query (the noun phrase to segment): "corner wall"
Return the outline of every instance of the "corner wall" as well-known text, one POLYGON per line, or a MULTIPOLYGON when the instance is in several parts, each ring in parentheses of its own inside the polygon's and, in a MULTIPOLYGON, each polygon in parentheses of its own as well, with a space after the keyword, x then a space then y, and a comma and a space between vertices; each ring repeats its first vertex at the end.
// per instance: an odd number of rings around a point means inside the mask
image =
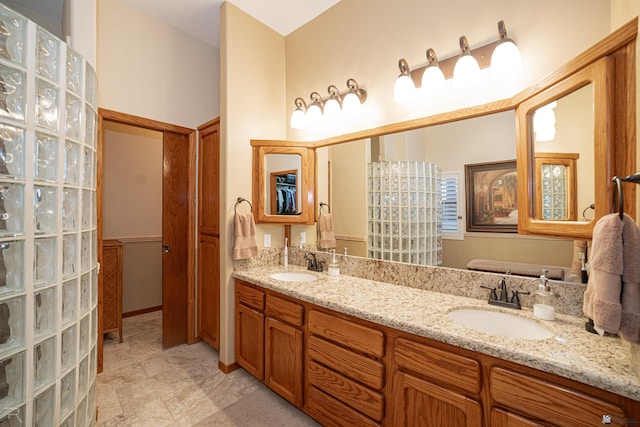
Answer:
MULTIPOLYGON (((234 361, 233 322, 234 285, 230 275, 234 268, 231 256, 233 245, 233 225, 234 205, 238 196, 251 199, 252 161, 251 139, 283 139, 286 135, 285 113, 285 38, 251 17, 230 3, 224 2, 221 9, 221 150, 220 238, 221 242, 220 269, 221 304, 220 333, 220 362, 228 365, 234 361)), ((258 244, 262 247, 262 235, 266 232, 273 234, 274 242, 283 241, 283 226, 259 226, 258 244)))

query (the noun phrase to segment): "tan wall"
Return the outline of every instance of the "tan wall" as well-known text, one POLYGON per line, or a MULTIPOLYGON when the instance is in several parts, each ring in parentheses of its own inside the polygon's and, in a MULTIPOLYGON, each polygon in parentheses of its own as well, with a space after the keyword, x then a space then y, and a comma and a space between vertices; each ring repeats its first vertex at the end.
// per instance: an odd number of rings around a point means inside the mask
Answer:
POLYGON ((218 50, 150 17, 116 0, 98 0, 98 55, 99 103, 100 107, 182 126, 194 128, 219 115, 219 54, 218 50))
MULTIPOLYGON (((230 3, 224 2, 221 11, 221 217, 221 318, 220 359, 222 363, 233 363, 233 284, 230 276, 233 270, 231 255, 233 244, 233 208, 237 197, 251 198, 251 148, 248 141, 253 138, 279 139, 286 137, 285 108, 285 38, 252 18, 230 3)), ((257 234, 258 246, 262 246, 264 232, 273 235, 274 245, 283 246, 283 226, 261 225, 257 234)))
POLYGON ((162 223, 162 133, 104 121, 103 225, 104 239, 119 239, 125 243, 123 254, 123 313, 162 305, 162 266, 161 245, 162 223))
POLYGON ((160 237, 156 239, 123 239, 124 244, 123 253, 123 313, 128 313, 139 310, 155 307, 162 306, 162 245, 160 237))

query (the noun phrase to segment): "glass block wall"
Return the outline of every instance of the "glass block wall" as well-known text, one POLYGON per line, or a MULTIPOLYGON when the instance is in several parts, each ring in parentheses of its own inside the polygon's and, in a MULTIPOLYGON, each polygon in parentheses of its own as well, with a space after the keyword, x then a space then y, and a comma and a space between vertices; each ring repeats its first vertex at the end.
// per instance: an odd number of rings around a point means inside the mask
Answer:
POLYGON ((82 57, 44 29, 0 4, 0 426, 91 426, 95 419, 95 381, 97 369, 97 252, 95 174, 96 151, 97 84, 95 72, 82 57))
POLYGON ((549 164, 541 164, 541 170, 542 198, 542 215, 544 220, 566 220, 569 218, 566 189, 568 188, 567 167, 563 165, 549 164))
POLYGON ((426 265, 442 265, 442 240, 441 171, 437 164, 418 161, 381 161, 368 163, 368 245, 368 256, 372 258, 426 265))

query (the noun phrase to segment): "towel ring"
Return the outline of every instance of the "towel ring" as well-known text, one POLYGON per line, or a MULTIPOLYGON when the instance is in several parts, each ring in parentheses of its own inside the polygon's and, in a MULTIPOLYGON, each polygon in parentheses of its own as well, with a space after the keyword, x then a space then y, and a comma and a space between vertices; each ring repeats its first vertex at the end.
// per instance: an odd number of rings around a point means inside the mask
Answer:
POLYGON ((330 211, 330 207, 327 203, 323 202, 321 202, 319 203, 320 209, 320 213, 322 213, 322 210, 325 205, 328 209, 328 213, 332 213, 330 211))
POLYGON ((251 212, 252 212, 252 206, 250 202, 248 200, 241 197, 238 197, 236 202, 234 206, 234 213, 237 214, 237 207, 239 203, 245 202, 249 204, 251 212))
MULTIPOLYGON (((624 215, 623 208, 624 206, 623 201, 623 197, 622 182, 632 182, 640 185, 640 172, 635 173, 635 174, 622 178, 615 176, 611 180, 616 183, 616 192, 618 199, 618 210, 621 221, 624 215)), ((615 204, 612 199, 613 207, 615 211, 615 204)))

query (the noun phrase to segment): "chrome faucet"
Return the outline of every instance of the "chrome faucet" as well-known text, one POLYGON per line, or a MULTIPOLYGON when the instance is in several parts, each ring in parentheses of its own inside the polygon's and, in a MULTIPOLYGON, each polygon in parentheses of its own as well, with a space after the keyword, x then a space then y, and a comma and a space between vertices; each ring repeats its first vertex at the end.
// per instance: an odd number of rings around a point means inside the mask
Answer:
POLYGON ((322 272, 323 270, 323 265, 326 264, 324 261, 318 261, 315 254, 310 252, 306 252, 304 256, 304 259, 308 261, 308 265, 307 269, 311 271, 322 272))
MULTIPOLYGON (((521 305, 519 297, 520 294, 529 295, 530 291, 521 291, 513 290, 512 293, 511 298, 508 297, 508 292, 506 284, 506 276, 500 279, 497 288, 482 285, 481 288, 483 288, 491 290, 488 302, 490 304, 510 308, 521 309, 521 305)), ((509 270, 506 274, 510 274, 509 270)))

